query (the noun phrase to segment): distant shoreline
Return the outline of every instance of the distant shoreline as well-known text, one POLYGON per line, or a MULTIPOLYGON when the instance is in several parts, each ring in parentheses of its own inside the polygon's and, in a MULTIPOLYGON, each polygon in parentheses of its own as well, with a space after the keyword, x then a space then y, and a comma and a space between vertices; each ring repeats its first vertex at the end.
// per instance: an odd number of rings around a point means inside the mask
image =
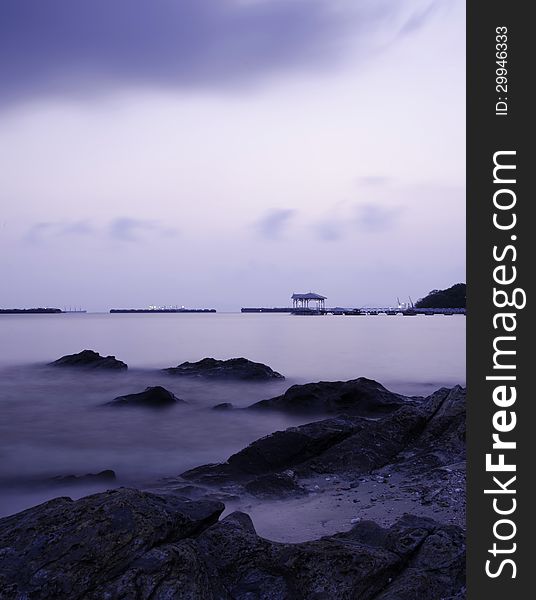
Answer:
POLYGON ((31 308, 29 309, 0 309, 0 314, 61 314, 65 312, 60 309, 56 308, 31 308))
POLYGON ((142 313, 146 314, 159 313, 217 313, 216 309, 187 309, 182 308, 178 309, 110 309, 110 314, 133 313, 142 313))

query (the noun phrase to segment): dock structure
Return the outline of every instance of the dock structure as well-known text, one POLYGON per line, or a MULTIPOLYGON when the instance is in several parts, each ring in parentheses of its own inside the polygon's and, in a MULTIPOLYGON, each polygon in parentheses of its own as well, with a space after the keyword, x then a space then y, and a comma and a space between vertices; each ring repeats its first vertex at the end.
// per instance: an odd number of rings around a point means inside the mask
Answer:
POLYGON ((307 314, 312 313, 317 314, 321 314, 325 313, 325 305, 326 297, 316 293, 310 292, 306 293, 293 293, 291 297, 293 304, 293 314, 307 314), (311 302, 315 304, 313 307, 309 307, 311 302))
POLYGON ((457 315, 466 316, 466 308, 458 308, 454 309, 448 308, 427 309, 403 308, 391 308, 377 307, 356 308, 330 307, 322 309, 310 308, 290 308, 245 307, 241 309, 241 313, 285 313, 295 315, 325 315, 348 316, 377 316, 381 315, 386 316, 431 316, 435 315, 452 316, 457 315))
POLYGON ((325 315, 328 311, 325 306, 326 297, 317 293, 309 292, 307 293, 293 293, 291 297, 292 303, 292 307, 241 307, 241 313, 287 313, 295 315, 325 315))
POLYGON ((242 313, 292 313, 294 308, 287 307, 242 307, 241 310, 242 313))
POLYGON ((424 315, 428 316, 439 315, 449 316, 454 315, 459 315, 466 316, 466 308, 444 308, 428 309, 406 308, 376 308, 368 307, 366 308, 347 309, 342 312, 333 312, 333 314, 372 316, 384 315, 391 316, 413 316, 424 315))
POLYGON ((376 316, 380 315, 395 316, 442 315, 446 316, 457 315, 466 315, 466 308, 416 308, 411 301, 407 304, 401 304, 398 299, 398 306, 383 307, 379 306, 343 307, 326 307, 327 297, 313 292, 306 293, 293 293, 291 297, 293 307, 241 307, 241 313, 289 313, 293 315, 317 315, 362 316, 376 316))

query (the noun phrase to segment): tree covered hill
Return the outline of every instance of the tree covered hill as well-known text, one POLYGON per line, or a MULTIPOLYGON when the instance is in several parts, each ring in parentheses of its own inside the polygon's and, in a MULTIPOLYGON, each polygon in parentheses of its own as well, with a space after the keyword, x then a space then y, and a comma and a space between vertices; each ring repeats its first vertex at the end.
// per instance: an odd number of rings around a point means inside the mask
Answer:
POLYGON ((466 283, 458 283, 445 290, 433 290, 425 297, 417 301, 415 305, 416 308, 466 308, 466 283))

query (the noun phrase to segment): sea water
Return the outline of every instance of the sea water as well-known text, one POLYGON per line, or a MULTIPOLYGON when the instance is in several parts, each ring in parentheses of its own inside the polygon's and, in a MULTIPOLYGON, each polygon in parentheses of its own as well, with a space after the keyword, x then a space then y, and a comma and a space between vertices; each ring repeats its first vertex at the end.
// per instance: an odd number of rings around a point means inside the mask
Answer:
POLYGON ((143 485, 164 477, 171 477, 200 464, 221 461, 263 435, 310 420, 278 413, 211 410, 217 403, 230 402, 238 408, 281 394, 291 385, 323 380, 347 380, 362 376, 377 380, 391 390, 408 395, 427 395, 439 387, 465 383, 465 316, 294 316, 287 314, 216 314, 112 314, 0 315, 0 515, 9 514, 59 495, 79 496, 111 486, 105 483, 66 486, 51 482, 50 478, 66 475, 83 475, 113 468, 117 476, 116 485, 143 485), (223 359, 241 356, 267 364, 287 378, 260 383, 207 381, 169 376, 161 369, 210 356, 223 359), (46 367, 53 359, 89 348, 106 355, 111 354, 129 364, 128 372, 96 372, 46 367), (102 406, 117 396, 142 391, 151 385, 162 385, 186 402, 165 410, 102 406))

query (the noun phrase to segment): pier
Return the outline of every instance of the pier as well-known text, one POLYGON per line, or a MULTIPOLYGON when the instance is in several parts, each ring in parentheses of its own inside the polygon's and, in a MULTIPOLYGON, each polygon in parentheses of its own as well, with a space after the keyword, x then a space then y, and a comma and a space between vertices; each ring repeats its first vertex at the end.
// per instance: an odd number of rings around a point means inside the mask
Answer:
POLYGON ((312 309, 295 309, 290 307, 284 308, 256 307, 245 307, 241 309, 241 313, 285 313, 295 315, 312 315, 361 316, 376 316, 380 315, 389 316, 432 316, 437 315, 452 316, 459 315, 466 316, 466 308, 451 309, 447 308, 427 309, 408 309, 386 308, 330 308, 328 307, 322 310, 312 309))
POLYGON ((244 307, 240 309, 242 313, 292 313, 294 309, 289 307, 244 307))
POLYGON ((395 307, 326 307, 325 302, 327 297, 311 292, 303 294, 291 294, 292 307, 241 307, 241 313, 285 313, 304 316, 332 315, 345 316, 377 316, 381 315, 392 316, 417 316, 421 315, 428 316, 441 315, 445 316, 466 315, 466 308, 415 308, 412 304, 395 307))

